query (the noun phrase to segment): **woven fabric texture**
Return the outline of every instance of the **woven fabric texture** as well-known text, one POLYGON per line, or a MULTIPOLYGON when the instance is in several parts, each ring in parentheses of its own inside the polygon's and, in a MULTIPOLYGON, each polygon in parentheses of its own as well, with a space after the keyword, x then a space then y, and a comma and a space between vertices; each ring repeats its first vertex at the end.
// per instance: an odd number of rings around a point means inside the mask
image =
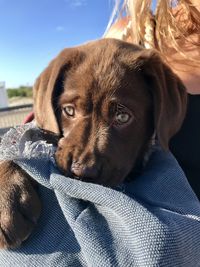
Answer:
POLYGON ((168 266, 193 267, 200 266, 200 204, 188 183, 184 174, 173 156, 156 147, 149 160, 142 175, 138 177, 132 182, 126 183, 115 189, 108 188, 98 185, 71 179, 61 175, 52 160, 48 157, 34 158, 17 158, 16 162, 32 176, 39 184, 39 194, 43 204, 42 214, 34 231, 19 249, 11 250, 0 250, 0 266, 5 267, 11 266, 20 267, 48 267, 52 266, 61 267, 68 266, 73 267, 86 266, 97 267, 118 266, 122 267, 135 266, 145 267, 150 266, 168 266))

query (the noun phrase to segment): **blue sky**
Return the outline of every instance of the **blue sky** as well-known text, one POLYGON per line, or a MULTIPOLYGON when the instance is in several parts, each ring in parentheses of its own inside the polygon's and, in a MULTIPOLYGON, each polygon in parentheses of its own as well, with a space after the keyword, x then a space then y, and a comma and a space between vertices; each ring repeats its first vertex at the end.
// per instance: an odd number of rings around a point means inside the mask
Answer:
POLYGON ((93 39, 100 38, 104 32, 113 8, 113 0, 0 0, 0 81, 5 81, 7 88, 12 87, 16 87, 20 85, 32 85, 35 79, 46 66, 51 59, 56 56, 59 51, 65 47, 73 46, 93 39))
POLYGON ((64 48, 80 44, 89 40, 100 38, 105 30, 113 8, 114 0, 0 0, 0 81, 5 81, 7 88, 23 85, 32 85, 35 79, 46 66, 51 59, 56 56, 59 51, 64 48))

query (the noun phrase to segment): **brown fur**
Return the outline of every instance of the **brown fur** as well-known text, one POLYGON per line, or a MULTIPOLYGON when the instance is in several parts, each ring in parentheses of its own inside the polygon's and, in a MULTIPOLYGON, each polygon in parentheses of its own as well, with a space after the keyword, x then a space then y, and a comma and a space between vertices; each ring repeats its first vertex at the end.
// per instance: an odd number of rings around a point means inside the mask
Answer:
MULTIPOLYGON (((152 136, 156 132, 159 142, 164 149, 168 149, 168 143, 171 137, 178 131, 184 118, 186 107, 186 95, 184 86, 175 74, 162 62, 157 54, 151 50, 144 50, 140 47, 112 39, 105 39, 77 47, 63 50, 50 64, 37 80, 34 89, 34 109, 36 121, 39 127, 52 132, 60 136, 56 156, 56 160, 59 167, 65 174, 81 180, 102 184, 108 186, 114 186, 122 182, 141 162, 152 136), (74 116, 66 115, 64 108, 69 105, 76 110, 74 116), (130 117, 126 123, 119 122, 119 117, 124 114, 130 117)), ((5 247, 17 245, 24 239, 32 228, 28 228, 27 232, 21 234, 18 222, 12 225, 11 233, 9 223, 3 228, 7 229, 0 238, 0 246, 5 247), (9 239, 11 234, 17 236, 11 243, 4 240, 9 239)), ((5 199, 4 194, 18 196, 13 187, 13 178, 16 174, 8 175, 12 178, 7 179, 6 167, 12 169, 13 165, 1 165, 1 183, 9 182, 3 190, 0 203, 10 203, 10 198, 5 199)), ((20 193, 31 194, 25 186, 20 186, 20 193)), ((18 213, 18 207, 11 206, 8 210, 8 214, 13 210, 18 213)), ((26 175, 20 175, 21 180, 26 182, 26 175)), ((39 207, 35 212, 33 217, 37 219, 39 207)), ((30 207, 33 203, 27 202, 25 207, 30 207)), ((17 171, 21 172, 18 167, 17 171)))

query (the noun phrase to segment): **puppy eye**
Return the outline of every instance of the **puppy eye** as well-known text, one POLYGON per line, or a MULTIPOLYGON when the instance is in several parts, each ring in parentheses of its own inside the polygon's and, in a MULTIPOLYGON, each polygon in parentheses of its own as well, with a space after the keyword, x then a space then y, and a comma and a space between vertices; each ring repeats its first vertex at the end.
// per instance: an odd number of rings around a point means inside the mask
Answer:
POLYGON ((115 121, 119 124, 123 124, 128 122, 130 118, 130 115, 128 113, 122 112, 124 113, 117 113, 115 117, 115 121))
POLYGON ((68 106, 64 106, 63 109, 63 110, 65 114, 66 115, 70 117, 74 117, 75 115, 75 110, 74 106, 70 105, 66 105, 68 106))

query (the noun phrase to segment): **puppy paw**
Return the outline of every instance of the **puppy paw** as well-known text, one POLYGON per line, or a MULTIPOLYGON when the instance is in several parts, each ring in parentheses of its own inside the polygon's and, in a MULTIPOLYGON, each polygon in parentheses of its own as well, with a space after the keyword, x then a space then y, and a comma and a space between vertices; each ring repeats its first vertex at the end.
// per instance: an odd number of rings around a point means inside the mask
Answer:
POLYGON ((20 167, 11 161, 7 161, 0 164, 0 248, 6 249, 18 247, 31 233, 40 215, 41 209, 41 203, 37 194, 35 190, 36 185, 28 174, 23 171, 20 167))

